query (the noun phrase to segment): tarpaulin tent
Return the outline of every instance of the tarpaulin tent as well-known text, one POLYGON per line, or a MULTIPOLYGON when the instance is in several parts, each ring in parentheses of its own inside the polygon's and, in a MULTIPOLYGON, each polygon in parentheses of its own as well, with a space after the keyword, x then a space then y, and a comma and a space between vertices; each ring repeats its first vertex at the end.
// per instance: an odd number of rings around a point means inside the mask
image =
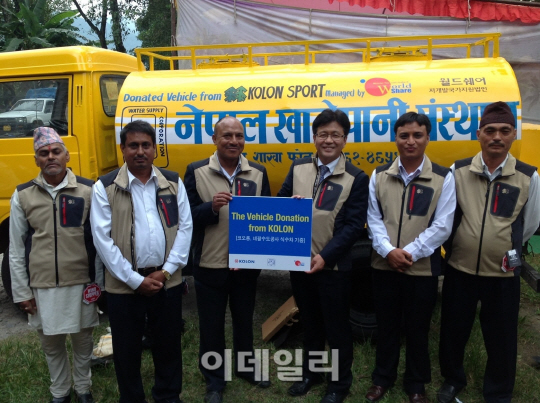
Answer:
MULTIPOLYGON (((503 34, 500 40, 500 55, 511 63, 518 79, 522 98, 522 118, 524 122, 540 123, 540 16, 538 7, 495 3, 476 0, 308 0, 267 0, 251 1, 229 0, 178 0, 178 21, 176 37, 177 45, 194 45, 228 43, 269 42, 301 40, 319 40, 340 38, 424 35, 441 35, 496 32, 503 34)), ((463 56, 454 51, 438 50, 433 52, 434 58, 454 58, 463 56)), ((326 62, 346 61, 347 56, 338 57, 332 54, 326 62)))

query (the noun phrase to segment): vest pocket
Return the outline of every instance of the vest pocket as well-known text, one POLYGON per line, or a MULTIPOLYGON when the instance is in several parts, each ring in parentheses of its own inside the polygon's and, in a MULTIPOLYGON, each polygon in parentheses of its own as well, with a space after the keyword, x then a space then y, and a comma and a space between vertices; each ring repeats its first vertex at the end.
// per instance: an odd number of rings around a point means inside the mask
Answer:
POLYGON ((409 191, 407 203, 406 207, 406 211, 407 215, 424 216, 428 213, 434 193, 434 189, 429 187, 418 184, 413 182, 409 184, 409 191))
POLYGON ((84 214, 85 202, 84 198, 80 197, 76 197, 68 195, 60 195, 59 205, 58 209, 60 226, 63 227, 78 227, 82 225, 83 216, 84 214))
POLYGON ((328 211, 333 211, 336 205, 343 190, 343 186, 330 181, 326 181, 321 184, 319 191, 314 202, 316 209, 328 211))
POLYGON ((257 196, 257 185, 254 181, 248 180, 241 178, 236 177, 234 180, 236 188, 236 195, 241 196, 257 196))
POLYGON ((178 219, 179 215, 176 195, 158 195, 158 204, 163 216, 164 221, 168 228, 175 227, 178 223, 178 219))
POLYGON ((501 182, 494 182, 490 210, 491 215, 495 216, 508 218, 512 216, 520 194, 520 188, 501 182))

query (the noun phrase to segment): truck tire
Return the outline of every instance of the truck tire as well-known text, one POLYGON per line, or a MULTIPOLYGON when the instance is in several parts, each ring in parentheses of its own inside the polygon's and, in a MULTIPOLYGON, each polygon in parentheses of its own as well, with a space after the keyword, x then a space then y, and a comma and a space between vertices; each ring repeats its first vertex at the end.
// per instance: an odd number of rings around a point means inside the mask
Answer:
POLYGON ((3 285, 7 295, 8 295, 10 299, 13 299, 11 283, 10 271, 9 266, 9 246, 4 253, 1 268, 1 276, 3 285))
POLYGON ((375 311, 372 283, 372 271, 374 270, 370 265, 370 260, 363 257, 353 261, 352 283, 350 311, 350 322, 354 339, 359 342, 376 342, 378 332, 377 321, 375 311))

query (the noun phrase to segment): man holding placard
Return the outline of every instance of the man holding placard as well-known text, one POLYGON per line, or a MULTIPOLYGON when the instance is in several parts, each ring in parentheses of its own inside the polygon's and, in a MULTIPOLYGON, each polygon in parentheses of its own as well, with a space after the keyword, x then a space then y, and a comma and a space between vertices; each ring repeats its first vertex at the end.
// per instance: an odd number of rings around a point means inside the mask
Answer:
POLYGON ((242 154, 245 142, 243 125, 236 118, 228 116, 216 122, 212 138, 217 150, 210 158, 193 163, 188 166, 185 176, 185 183, 191 207, 194 224, 193 246, 194 250, 194 276, 199 316, 200 336, 199 367, 206 380, 207 386, 205 402, 216 403, 222 402, 222 395, 226 384, 225 373, 225 313, 228 299, 233 321, 233 345, 235 353, 235 369, 236 375, 261 388, 270 387, 270 381, 257 381, 253 364, 247 365, 247 369, 243 370, 242 366, 253 361, 253 316, 255 303, 256 285, 260 270, 249 269, 241 270, 229 267, 229 203, 234 196, 270 196, 270 188, 266 170, 263 166, 247 160, 242 154))
POLYGON ((313 226, 310 270, 305 272, 290 271, 293 292, 305 330, 304 335, 304 350, 303 379, 294 383, 287 392, 294 397, 304 395, 316 384, 321 383, 324 379, 321 372, 328 370, 314 364, 324 361, 325 339, 332 351, 332 376, 321 403, 340 403, 347 397, 352 381, 353 342, 349 319, 352 262, 349 249, 358 239, 366 223, 369 178, 364 172, 347 161, 342 151, 346 144, 350 126, 348 116, 340 110, 326 109, 316 117, 312 126, 314 142, 317 152, 314 157, 302 158, 294 161, 278 196, 298 198, 313 198, 313 226))

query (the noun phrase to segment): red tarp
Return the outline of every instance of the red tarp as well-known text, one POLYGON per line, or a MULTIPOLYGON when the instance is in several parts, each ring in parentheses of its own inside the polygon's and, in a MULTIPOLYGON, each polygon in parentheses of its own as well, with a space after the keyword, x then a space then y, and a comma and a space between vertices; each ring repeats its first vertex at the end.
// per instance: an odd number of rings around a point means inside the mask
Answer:
MULTIPOLYGON (((357 5, 363 7, 370 7, 378 9, 386 8, 398 12, 404 12, 410 14, 420 14, 424 16, 434 16, 462 18, 469 18, 469 13, 468 6, 470 2, 470 18, 486 21, 514 21, 518 20, 524 23, 530 23, 534 24, 540 22, 540 7, 525 6, 470 0, 471 1, 463 0, 391 0, 337 0, 340 2, 345 2, 352 6, 357 5)), ((335 0, 328 0, 331 5, 335 0)))

